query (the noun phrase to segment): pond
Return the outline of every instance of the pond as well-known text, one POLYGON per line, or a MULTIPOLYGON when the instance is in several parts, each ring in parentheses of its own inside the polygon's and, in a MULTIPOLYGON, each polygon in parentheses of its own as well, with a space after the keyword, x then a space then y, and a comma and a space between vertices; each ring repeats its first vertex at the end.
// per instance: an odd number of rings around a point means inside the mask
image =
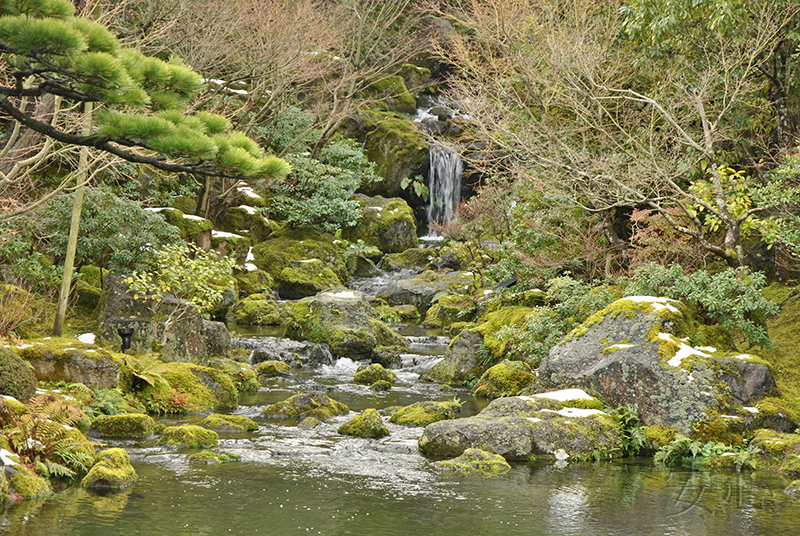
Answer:
MULTIPOLYGON (((239 456, 239 461, 211 466, 188 463, 186 453, 162 449, 154 439, 138 441, 109 441, 109 446, 122 446, 129 452, 140 480, 124 492, 102 496, 73 486, 43 500, 20 503, 5 510, 0 534, 33 536, 68 535, 148 535, 293 534, 352 535, 458 534, 483 535, 800 535, 800 502, 782 493, 791 479, 766 473, 722 471, 706 472, 655 467, 651 460, 556 464, 551 459, 515 465, 504 476, 488 477, 444 472, 418 453, 416 445, 423 428, 388 424, 391 435, 377 441, 338 435, 337 427, 361 410, 372 407, 380 410, 421 400, 462 399, 464 416, 477 413, 487 402, 472 398, 467 391, 443 391, 436 385, 416 381, 420 370, 435 362, 442 342, 420 335, 412 345, 419 353, 404 356, 404 368, 398 371, 399 383, 386 394, 351 383, 357 364, 346 358, 315 370, 305 370, 294 378, 270 381, 234 411, 255 419, 261 426, 256 433, 222 433, 218 450, 239 456), (297 427, 296 423, 260 418, 263 407, 310 387, 322 389, 351 408, 351 414, 311 428, 297 427)), ((202 414, 161 419, 167 424, 199 422, 202 414)))

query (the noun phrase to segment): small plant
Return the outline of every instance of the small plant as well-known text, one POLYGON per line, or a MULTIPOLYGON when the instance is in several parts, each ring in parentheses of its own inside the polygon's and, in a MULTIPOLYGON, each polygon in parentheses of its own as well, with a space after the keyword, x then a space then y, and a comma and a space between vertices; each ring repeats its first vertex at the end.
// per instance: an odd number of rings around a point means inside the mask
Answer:
POLYGON ((417 175, 412 178, 410 177, 406 177, 402 179, 400 185, 403 190, 410 190, 418 198, 426 202, 428 201, 430 193, 428 187, 424 184, 424 179, 421 175, 417 175))
POLYGON ((186 393, 173 393, 165 397, 155 393, 150 393, 151 399, 147 402, 148 410, 153 413, 164 414, 177 414, 199 410, 198 406, 188 401, 190 396, 186 393))
POLYGON ((622 444, 622 452, 624 457, 633 457, 637 455, 646 442, 646 437, 639 418, 637 409, 631 406, 624 405, 608 412, 616 419, 619 433, 622 444))
POLYGON ((691 438, 678 434, 671 443, 659 449, 654 456, 654 463, 669 466, 677 464, 696 466, 707 465, 715 457, 722 456, 731 457, 731 462, 738 471, 744 468, 754 469, 756 464, 755 455, 758 451, 752 451, 745 447, 734 447, 713 441, 705 443, 698 439, 691 438))

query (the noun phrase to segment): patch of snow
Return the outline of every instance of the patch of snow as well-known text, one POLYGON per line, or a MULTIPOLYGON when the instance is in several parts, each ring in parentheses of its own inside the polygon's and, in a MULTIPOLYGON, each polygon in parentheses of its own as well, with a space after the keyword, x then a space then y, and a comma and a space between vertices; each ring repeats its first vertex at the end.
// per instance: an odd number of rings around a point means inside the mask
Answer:
POLYGON ((223 238, 245 238, 240 235, 239 235, 232 233, 222 231, 212 230, 212 237, 223 238))
POLYGON ((748 354, 741 354, 733 356, 734 359, 738 359, 747 360, 753 359, 753 356, 748 354))
POLYGON ((317 261, 322 262, 318 260, 320 259, 304 259, 306 260, 301 260, 297 262, 304 263, 309 263, 317 261))
POLYGON ((206 219, 199 216, 188 214, 184 214, 183 217, 185 219, 189 219, 191 220, 202 221, 206 219))
POLYGON ((668 364, 674 367, 679 367, 682 361, 689 356, 696 355, 702 357, 710 357, 710 355, 692 347, 679 340, 677 340, 670 333, 659 333, 658 337, 659 339, 679 344, 679 348, 675 355, 668 362, 668 364))
POLYGON ((245 260, 248 261, 256 260, 252 252, 253 248, 251 246, 249 249, 245 260))
POLYGON ((488 290, 483 291, 483 295, 487 295, 495 293, 494 292, 494 291, 490 289, 486 289, 488 290))
POLYGON ((700 351, 712 353, 716 352, 718 350, 714 347, 706 346, 701 346, 699 347, 695 347, 695 349, 700 351))
POLYGON ((0 448, 0 460, 4 466, 13 466, 20 465, 19 459, 18 455, 15 454, 3 448, 0 448))
POLYGON ((759 410, 755 407, 743 407, 743 409, 749 412, 754 414, 758 414, 759 412, 759 410))
MULTIPOLYGON (((593 398, 581 389, 574 388, 572 389, 567 389, 536 394, 532 397, 551 399, 563 402, 570 400, 593 400, 593 398)), ((520 397, 524 399, 529 397, 520 397)))
POLYGON ((16 348, 21 349, 23 349, 28 348, 34 346, 31 344, 24 344, 16 346, 16 348))
POLYGON ((624 349, 633 347, 635 345, 623 343, 618 343, 616 344, 610 345, 610 346, 606 348, 609 348, 624 349))
POLYGON ((623 299, 639 303, 645 302, 650 303, 652 308, 656 310, 666 309, 676 313, 680 311, 670 303, 674 300, 664 297, 642 296, 631 296, 623 298, 623 299))
POLYGON ((722 418, 731 419, 741 419, 744 417, 733 415, 721 415, 722 418))
POLYGON ((247 197, 251 198, 262 199, 262 197, 254 192, 252 188, 248 186, 241 186, 237 188, 238 192, 242 193, 247 197))
POLYGON ((528 417, 527 419, 532 422, 542 422, 542 419, 532 417, 528 417))
POLYGON ((248 271, 254 271, 258 270, 258 267, 255 265, 251 263, 245 263, 245 269, 248 271))
POLYGON ((227 91, 231 93, 246 95, 248 94, 248 91, 244 90, 236 89, 226 88, 227 91))
POLYGON ((77 336, 77 339, 82 342, 86 344, 95 344, 96 339, 96 335, 93 333, 84 333, 77 336))
POLYGON ((253 207, 246 205, 240 205, 238 208, 242 209, 250 215, 253 215, 257 213, 257 209, 253 207))
POLYGON ((0 398, 7 400, 11 400, 18 401, 16 398, 10 395, 0 394, 0 398))
POLYGON ((566 417, 588 417, 594 415, 606 415, 606 413, 600 410, 594 409, 571 408, 567 407, 560 410, 556 412, 560 415, 566 417))
POLYGON ((161 212, 167 210, 173 210, 169 207, 148 207, 143 210, 154 212, 161 212))
POLYGON ((349 290, 328 294, 332 297, 336 298, 353 299, 357 298, 357 296, 354 291, 349 290))

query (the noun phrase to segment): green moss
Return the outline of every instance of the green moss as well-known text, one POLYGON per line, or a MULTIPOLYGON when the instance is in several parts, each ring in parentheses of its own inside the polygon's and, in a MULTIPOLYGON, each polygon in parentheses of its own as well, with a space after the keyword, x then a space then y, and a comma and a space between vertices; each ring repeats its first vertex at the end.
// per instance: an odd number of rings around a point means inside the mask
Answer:
POLYGON ((652 426, 644 426, 645 439, 646 445, 649 450, 655 451, 670 444, 675 438, 678 432, 675 428, 673 428, 661 425, 656 425, 652 426))
POLYGON ((170 203, 170 206, 186 214, 194 214, 196 209, 197 203, 195 199, 187 196, 175 196, 170 203))
POLYGON ((380 381, 384 381, 392 384, 397 381, 397 376, 392 370, 384 368, 380 363, 373 363, 372 364, 359 366, 354 377, 354 382, 359 384, 372 385, 380 381))
POLYGON ((255 325, 280 325, 281 321, 281 315, 277 303, 274 299, 268 299, 262 294, 253 294, 241 301, 234 307, 233 312, 237 323, 255 325))
POLYGON ((155 422, 150 416, 142 414, 120 414, 116 415, 99 415, 93 420, 91 425, 93 429, 97 430, 102 438, 142 438, 147 437, 153 434, 155 429, 155 422))
POLYGON ((376 172, 390 184, 397 182, 417 169, 422 169, 427 158, 428 144, 424 134, 417 129, 411 121, 403 119, 389 117, 377 121, 374 128, 366 136, 364 148, 369 160, 376 163, 376 172))
POLYGON ((244 298, 256 294, 269 293, 272 289, 276 289, 277 285, 271 275, 265 271, 256 269, 235 275, 239 291, 239 296, 244 298))
POLYGON ((533 384, 536 378, 528 364, 521 361, 504 361, 491 367, 483 374, 478 382, 473 389, 473 393, 477 396, 492 398, 496 398, 506 396, 513 396, 517 394, 523 389, 533 384))
POLYGON ((166 408, 158 408, 159 403, 166 403, 171 399, 182 398, 185 394, 187 409, 202 411, 214 408, 234 408, 238 403, 238 392, 231 377, 222 371, 189 363, 160 363, 139 376, 147 378, 153 383, 147 383, 137 395, 142 402, 157 411, 164 411, 166 408))
POLYGON ((473 314, 466 318, 465 313, 474 309, 475 304, 473 296, 453 295, 446 295, 440 297, 437 303, 432 306, 427 313, 423 324, 436 327, 447 327, 456 322, 462 322, 475 319, 473 314))
POLYGON ((274 233, 266 240, 254 246, 252 252, 254 256, 254 264, 275 278, 290 262, 311 259, 320 259, 341 281, 345 281, 347 276, 345 264, 339 255, 338 249, 333 243, 334 237, 309 229, 297 229, 293 230, 284 230, 274 233))
POLYGON ((486 315, 481 324, 477 326, 474 330, 483 335, 483 343, 488 348, 491 353, 492 357, 496 360, 502 359, 508 347, 508 341, 502 339, 498 337, 498 332, 505 326, 522 326, 527 315, 533 312, 533 309, 526 307, 516 307, 506 307, 486 315))
POLYGON ((205 219, 199 219, 193 216, 189 215, 189 217, 179 210, 175 209, 167 209, 158 211, 168 223, 179 229, 181 238, 193 240, 203 234, 211 231, 213 227, 212 221, 205 219))
POLYGON ((798 407, 790 401, 784 398, 771 397, 767 397, 757 401, 756 406, 760 413, 767 419, 775 417, 783 417, 792 422, 798 422, 798 407))
POLYGON ((192 453, 187 458, 189 462, 199 464, 213 464, 226 463, 239 460, 239 456, 223 453, 218 453, 208 450, 204 450, 198 453, 192 453))
POLYGON ((11 475, 9 482, 9 486, 24 500, 47 496, 51 494, 52 490, 47 481, 37 475, 29 474, 22 472, 17 472, 11 475))
POLYGON ((511 468, 507 461, 500 455, 473 448, 468 448, 458 457, 452 460, 437 462, 436 464, 439 468, 466 473, 478 472, 490 475, 497 475, 505 473, 511 468))
POLYGON ((218 431, 254 431, 258 429, 258 424, 248 417, 240 415, 234 415, 218 414, 214 413, 206 417, 199 425, 207 429, 218 431))
POLYGON ((36 378, 32 366, 13 352, 0 346, 0 394, 2 394, 13 397, 19 401, 25 402, 35 393, 36 383, 36 378))
POLYGON ((383 392, 391 390, 392 386, 393 386, 392 382, 384 380, 380 380, 370 385, 370 390, 377 391, 381 391, 383 392))
POLYGON ((434 422, 453 419, 457 418, 461 410, 461 404, 455 400, 437 402, 431 401, 418 402, 402 408, 393 413, 390 418, 390 422, 397 424, 417 426, 426 426, 434 422))
POLYGON ((406 86, 404 78, 399 75, 383 76, 371 85, 369 91, 373 93, 386 104, 389 110, 407 114, 413 114, 416 109, 416 100, 406 86))
POLYGON ((302 419, 310 416, 320 419, 326 419, 331 417, 349 413, 349 408, 345 405, 329 397, 324 392, 314 391, 293 396, 288 399, 269 406, 262 412, 261 416, 288 419, 302 419))
POLYGON ((259 377, 264 377, 268 378, 280 376, 290 376, 295 374, 291 366, 281 361, 273 360, 268 360, 255 364, 255 370, 259 377))
POLYGON ((118 448, 111 448, 98 453, 95 464, 86 476, 81 483, 82 487, 87 488, 120 490, 129 486, 138 480, 138 476, 130 463, 130 459, 128 454, 124 449, 118 448))
POLYGON ((218 358, 209 360, 209 367, 222 371, 231 378, 238 393, 254 393, 258 391, 259 385, 258 377, 255 371, 248 364, 228 359, 218 358))
POLYGON ((432 253, 430 249, 426 248, 410 248, 400 252, 387 254, 383 259, 382 268, 391 271, 425 266, 430 262, 432 253))
POLYGON ((281 297, 285 299, 299 299, 309 296, 313 296, 324 290, 342 286, 342 283, 335 273, 319 259, 308 259, 310 260, 296 261, 292 262, 281 270, 276 279, 281 297))
POLYGON ((297 426, 301 428, 312 428, 322 423, 321 420, 314 417, 307 417, 301 421, 297 426))
POLYGON ((179 426, 173 426, 165 428, 158 443, 168 445, 174 448, 207 448, 215 446, 218 442, 219 437, 217 433, 197 425, 183 425, 179 426))
POLYGON ((345 435, 349 435, 358 437, 379 438, 389 435, 389 432, 381 417, 375 409, 367 409, 361 414, 346 422, 338 428, 338 433, 345 435))
POLYGON ((788 434, 780 433, 770 430, 763 429, 757 431, 750 443, 750 450, 757 453, 758 468, 794 475, 800 474, 800 434, 788 434))
POLYGON ((358 221, 355 226, 344 229, 342 235, 346 239, 352 242, 362 241, 365 245, 376 247, 381 251, 387 253, 401 254, 407 250, 418 247, 416 219, 412 209, 402 198, 385 198, 381 196, 369 197, 361 195, 357 195, 353 198, 360 203, 362 216, 358 221))

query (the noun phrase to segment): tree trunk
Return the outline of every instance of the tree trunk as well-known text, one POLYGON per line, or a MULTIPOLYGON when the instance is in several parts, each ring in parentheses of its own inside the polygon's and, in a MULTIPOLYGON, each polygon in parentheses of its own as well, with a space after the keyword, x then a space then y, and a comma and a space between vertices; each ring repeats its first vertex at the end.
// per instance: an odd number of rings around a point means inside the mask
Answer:
MULTIPOLYGON (((62 336, 73 271, 74 261, 76 253, 80 219, 85 189, 88 173, 88 147, 84 146, 81 150, 78 170, 76 176, 77 188, 75 194, 65 262, 53 330, 53 336, 62 336)), ((83 134, 87 136, 91 133, 91 126, 93 105, 92 101, 84 103, 83 134)))

